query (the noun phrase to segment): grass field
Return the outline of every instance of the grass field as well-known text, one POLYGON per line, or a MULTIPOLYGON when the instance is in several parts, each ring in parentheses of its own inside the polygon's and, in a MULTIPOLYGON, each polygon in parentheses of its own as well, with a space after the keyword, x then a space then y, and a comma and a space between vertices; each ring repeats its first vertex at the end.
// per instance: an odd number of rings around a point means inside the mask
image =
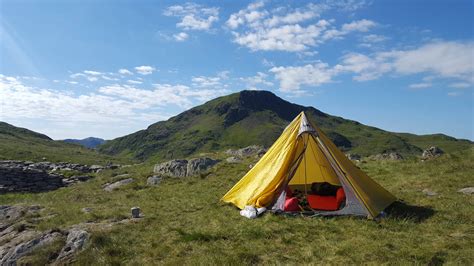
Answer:
MULTIPOLYGON (((102 172, 96 178, 84 183, 46 193, 34 194, 12 194, 0 195, 0 204, 39 204, 45 208, 40 216, 51 217, 38 221, 26 220, 27 226, 42 230, 65 227, 84 222, 108 222, 119 221, 128 217, 131 206, 140 206, 145 217, 134 221, 114 225, 110 228, 98 227, 94 230, 85 251, 79 254, 75 262, 82 265, 101 264, 239 264, 328 264, 423 264, 438 265, 443 263, 469 265, 474 261, 474 201, 472 195, 466 195, 456 192, 461 188, 474 185, 474 149, 448 154, 431 161, 422 162, 418 159, 403 161, 369 161, 360 165, 368 174, 403 201, 392 207, 387 218, 376 221, 352 217, 319 218, 295 217, 266 214, 254 221, 241 217, 235 207, 218 202, 220 198, 248 170, 248 166, 255 159, 249 159, 241 164, 218 163, 208 174, 184 179, 166 179, 159 186, 153 187, 146 186, 146 178, 151 174, 152 164, 146 164, 102 172), (101 185, 116 179, 115 174, 129 173, 138 181, 109 193, 102 191, 101 185), (435 191, 438 195, 430 197, 422 193, 423 188, 435 191), (91 213, 84 213, 80 210, 85 207, 93 208, 91 213)), ((37 251, 21 261, 42 265, 62 245, 57 244, 37 251)))

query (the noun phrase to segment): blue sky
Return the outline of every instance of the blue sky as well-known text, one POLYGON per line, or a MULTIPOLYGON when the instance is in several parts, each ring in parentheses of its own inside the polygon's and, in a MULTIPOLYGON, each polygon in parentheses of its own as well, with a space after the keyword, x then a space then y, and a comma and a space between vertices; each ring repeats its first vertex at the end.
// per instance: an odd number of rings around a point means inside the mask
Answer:
POLYGON ((304 105, 311 105, 327 113, 358 121, 387 130, 420 134, 443 133, 460 138, 474 139, 473 110, 474 66, 473 1, 366 1, 353 0, 337 1, 210 1, 188 2, 150 1, 2 1, 0 6, 0 120, 47 134, 55 139, 95 136, 109 139, 131 133, 218 96, 246 89, 270 90, 287 100, 304 105))

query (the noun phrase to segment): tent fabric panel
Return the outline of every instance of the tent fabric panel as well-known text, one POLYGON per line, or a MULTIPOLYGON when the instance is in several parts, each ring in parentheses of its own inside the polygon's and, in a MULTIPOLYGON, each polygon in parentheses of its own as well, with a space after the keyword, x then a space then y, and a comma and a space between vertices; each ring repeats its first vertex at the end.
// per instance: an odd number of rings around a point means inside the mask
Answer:
POLYGON ((233 187, 223 196, 222 201, 232 203, 241 209, 248 205, 258 207, 266 207, 274 202, 279 195, 280 190, 282 186, 286 181, 288 173, 288 169, 293 165, 298 149, 298 142, 296 141, 300 127, 301 113, 287 127, 282 134, 253 168, 233 187))
POLYGON ((355 192, 360 201, 363 203, 370 213, 371 218, 376 216, 397 199, 389 192, 369 177, 361 170, 354 165, 329 139, 320 129, 316 128, 321 141, 331 154, 339 166, 344 172, 348 182, 355 192))
POLYGON ((333 168, 324 155, 312 135, 307 133, 300 136, 300 137, 305 139, 306 144, 307 142, 303 160, 299 163, 297 170, 294 175, 291 179, 289 183, 291 185, 308 185, 307 189, 309 189, 312 183, 317 182, 327 182, 333 185, 340 185, 340 182, 333 168))

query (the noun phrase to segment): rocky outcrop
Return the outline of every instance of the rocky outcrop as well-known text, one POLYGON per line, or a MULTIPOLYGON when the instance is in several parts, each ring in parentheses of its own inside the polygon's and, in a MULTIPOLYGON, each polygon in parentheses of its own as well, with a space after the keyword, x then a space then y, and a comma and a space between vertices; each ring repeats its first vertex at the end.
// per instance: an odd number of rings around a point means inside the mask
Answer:
POLYGON ((215 160, 205 157, 207 158, 198 158, 189 160, 174 160, 162 163, 155 165, 154 169, 154 173, 163 176, 175 177, 180 178, 196 175, 201 173, 207 170, 219 162, 219 160, 215 160))
POLYGON ((56 260, 58 262, 66 261, 67 260, 71 259, 73 255, 81 250, 82 250, 90 236, 89 233, 84 230, 76 228, 72 228, 72 229, 68 231, 66 242, 66 243, 60 252, 56 260))
POLYGON ((155 165, 154 169, 154 173, 174 177, 186 177, 187 173, 187 167, 188 161, 186 160, 174 160, 155 165))
POLYGON ((102 167, 91 167, 84 165, 65 163, 56 163, 42 162, 36 163, 28 161, 15 161, 10 160, 6 161, 0 161, 0 193, 15 192, 43 192, 57 189, 61 187, 68 186, 79 182, 83 182, 93 177, 89 175, 74 175, 69 177, 65 177, 61 174, 57 173, 57 171, 78 171, 84 173, 88 173, 95 172, 99 169, 105 169, 102 167))
POLYGON ((422 155, 422 159, 425 160, 427 160, 435 158, 440 156, 444 153, 440 148, 435 146, 432 146, 427 149, 423 151, 422 155))
POLYGON ((460 193, 462 193, 468 195, 474 194, 474 187, 467 187, 463 188, 457 191, 460 193))
POLYGON ((128 179, 123 179, 112 183, 108 183, 104 184, 103 189, 105 191, 110 192, 124 185, 134 182, 134 179, 132 178, 126 178, 128 179))
POLYGON ((231 163, 241 163, 242 161, 242 159, 238 157, 234 156, 230 156, 232 157, 228 157, 226 160, 226 162, 231 163))
POLYGON ((370 156, 369 159, 376 160, 386 160, 395 161, 402 160, 404 159, 402 155, 398 153, 394 152, 390 152, 392 153, 386 153, 374 155, 370 156))
POLYGON ((226 154, 239 157, 249 157, 255 155, 259 157, 263 156, 266 152, 266 149, 260 146, 256 145, 252 145, 247 147, 236 150, 234 150, 230 149, 226 151, 226 154))
POLYGON ((17 260, 26 255, 30 253, 35 249, 52 243, 57 240, 61 238, 62 234, 58 231, 49 231, 33 238, 33 239, 27 241, 11 247, 7 250, 0 261, 0 265, 16 265, 17 260))
POLYGON ((18 166, 7 166, 0 165, 0 194, 11 192, 42 192, 47 191, 54 190, 61 187, 65 185, 62 181, 64 177, 61 175, 53 174, 49 174, 48 172, 36 169, 18 167, 18 166))

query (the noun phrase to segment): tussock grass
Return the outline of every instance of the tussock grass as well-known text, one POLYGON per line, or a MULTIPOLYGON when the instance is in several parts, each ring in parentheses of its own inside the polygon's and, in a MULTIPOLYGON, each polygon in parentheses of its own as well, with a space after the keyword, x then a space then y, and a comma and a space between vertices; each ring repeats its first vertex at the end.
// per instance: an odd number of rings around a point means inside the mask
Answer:
MULTIPOLYGON (((180 179, 165 179, 159 186, 153 187, 146 186, 146 178, 151 175, 152 164, 147 163, 128 168, 103 171, 96 178, 80 184, 46 193, 0 195, 0 203, 5 204, 38 204, 45 207, 41 215, 47 217, 29 225, 39 229, 62 228, 82 222, 118 221, 128 217, 132 206, 139 206, 145 216, 137 221, 116 224, 109 229, 100 227, 94 231, 85 251, 78 256, 75 263, 83 265, 99 264, 106 265, 133 264, 318 264, 428 264, 437 265, 445 263, 469 265, 474 261, 473 218, 473 197, 456 192, 461 188, 474 185, 474 149, 466 151, 446 155, 431 161, 422 162, 414 159, 397 162, 365 162, 358 165, 367 173, 403 201, 392 206, 386 219, 374 221, 354 217, 316 218, 265 214, 258 219, 250 220, 241 217, 236 208, 219 202, 220 197, 243 176, 255 159, 251 158, 241 164, 229 164, 224 161, 218 164, 206 175, 180 179), (113 181, 116 175, 128 172, 137 181, 109 193, 102 190, 102 184, 113 181), (426 188, 435 191, 437 196, 429 197, 420 192, 426 188), (91 213, 84 213, 80 210, 85 207, 93 208, 91 213)), ((37 262, 49 252, 33 255, 37 262)))

